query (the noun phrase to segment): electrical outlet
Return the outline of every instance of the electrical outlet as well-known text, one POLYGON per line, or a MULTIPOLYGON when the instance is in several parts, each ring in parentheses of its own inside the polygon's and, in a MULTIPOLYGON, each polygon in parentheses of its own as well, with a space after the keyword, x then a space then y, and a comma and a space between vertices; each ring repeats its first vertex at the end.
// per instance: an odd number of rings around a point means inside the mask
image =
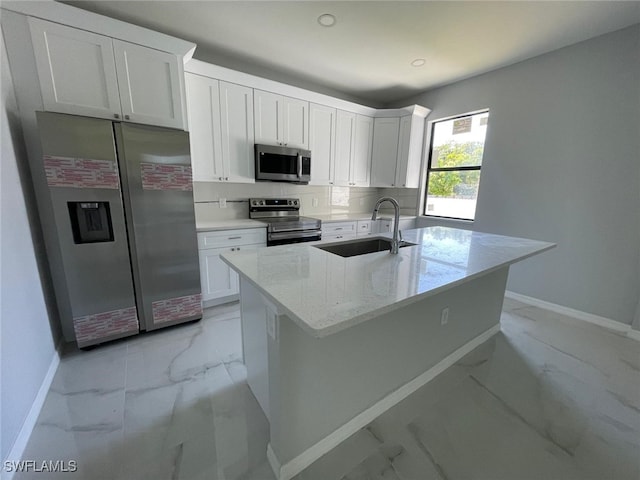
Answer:
POLYGON ((444 325, 448 323, 449 315, 449 307, 446 307, 442 310, 441 315, 441 325, 444 325))
POLYGON ((316 197, 312 198, 312 205, 313 207, 317 207, 318 205, 318 198, 314 198, 316 197))
POLYGON ((219 198, 219 208, 227 208, 227 202, 226 198, 219 198))

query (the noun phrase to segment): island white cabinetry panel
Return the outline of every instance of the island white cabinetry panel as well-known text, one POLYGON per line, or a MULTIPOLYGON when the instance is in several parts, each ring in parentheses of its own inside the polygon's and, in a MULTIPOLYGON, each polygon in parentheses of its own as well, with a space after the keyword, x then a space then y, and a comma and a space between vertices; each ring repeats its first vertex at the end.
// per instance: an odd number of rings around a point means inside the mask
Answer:
POLYGON ((205 307, 236 300, 239 292, 238 275, 220 259, 220 254, 225 253, 266 246, 266 228, 257 228, 255 229, 246 229, 206 232, 198 232, 198 241, 202 296, 205 307))
POLYGON ((176 55, 118 40, 60 24, 30 17, 29 22, 40 86, 45 110, 50 111, 186 129, 181 79, 183 72, 181 60, 176 55))
POLYGON ((255 142, 261 144, 279 145, 309 149, 309 102, 256 89, 254 93, 255 125, 255 142))
POLYGON ((309 109, 309 117, 310 115, 309 148, 312 152, 311 173, 311 178, 309 183, 312 185, 332 185, 334 181, 334 168, 336 137, 336 117, 337 109, 322 105, 311 103, 309 109))
POLYGON ((250 183, 255 182, 253 145, 253 92, 250 88, 197 75, 186 73, 186 80, 193 177, 195 181, 250 183))
POLYGON ((380 187, 397 187, 418 188, 420 179, 420 170, 422 158, 422 147, 424 136, 425 113, 415 114, 398 117, 384 117, 376 118, 374 124, 374 134, 371 170, 371 186, 380 187))

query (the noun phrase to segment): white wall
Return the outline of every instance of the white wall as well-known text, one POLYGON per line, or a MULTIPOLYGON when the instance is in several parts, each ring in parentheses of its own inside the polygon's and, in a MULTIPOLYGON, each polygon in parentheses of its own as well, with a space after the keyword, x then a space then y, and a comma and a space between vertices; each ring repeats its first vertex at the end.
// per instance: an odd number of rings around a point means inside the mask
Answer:
MULTIPOLYGON (((469 227, 476 230, 557 242, 557 249, 512 267, 508 288, 519 293, 630 324, 636 314, 640 287, 640 24, 546 54, 524 62, 431 91, 398 104, 417 103, 431 108, 430 120, 486 108, 491 109, 475 223, 469 227)), ((443 221, 432 222, 423 220, 421 224, 447 224, 443 221)))
POLYGON ((22 185, 29 181, 27 162, 4 42, 0 36, 2 55, 0 68, 2 97, 1 140, 0 200, 1 210, 0 238, 0 456, 3 461, 11 451, 36 398, 53 362, 57 357, 54 338, 59 338, 59 333, 51 325, 44 296, 36 254, 42 247, 34 242, 31 228, 26 204, 31 202, 29 186, 23 191, 22 185))

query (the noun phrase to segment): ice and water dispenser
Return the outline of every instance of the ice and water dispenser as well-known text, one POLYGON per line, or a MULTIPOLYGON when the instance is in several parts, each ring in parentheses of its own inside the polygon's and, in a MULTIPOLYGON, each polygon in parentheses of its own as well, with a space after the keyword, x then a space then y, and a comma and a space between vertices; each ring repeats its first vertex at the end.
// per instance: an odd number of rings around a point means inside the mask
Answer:
POLYGON ((74 242, 78 244, 104 242, 110 242, 114 240, 112 224, 109 206, 109 202, 104 201, 100 202, 95 202, 68 202, 68 207, 73 234, 74 242))

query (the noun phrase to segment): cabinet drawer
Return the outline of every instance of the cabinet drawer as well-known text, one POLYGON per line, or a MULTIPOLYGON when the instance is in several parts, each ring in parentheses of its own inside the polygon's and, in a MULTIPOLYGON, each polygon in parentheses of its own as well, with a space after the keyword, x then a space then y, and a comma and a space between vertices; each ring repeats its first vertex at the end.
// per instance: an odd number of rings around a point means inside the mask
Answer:
POLYGON ((352 222, 346 222, 324 223, 322 225, 322 236, 332 236, 344 234, 355 234, 356 230, 356 221, 352 222))
POLYGON ((266 228, 256 228, 254 229, 226 230, 222 231, 202 232, 198 233, 198 249, 220 248, 232 246, 247 245, 257 244, 266 246, 266 228))
POLYGON ((370 220, 361 220, 357 221, 357 233, 359 234, 368 233, 372 231, 372 221, 370 220))

